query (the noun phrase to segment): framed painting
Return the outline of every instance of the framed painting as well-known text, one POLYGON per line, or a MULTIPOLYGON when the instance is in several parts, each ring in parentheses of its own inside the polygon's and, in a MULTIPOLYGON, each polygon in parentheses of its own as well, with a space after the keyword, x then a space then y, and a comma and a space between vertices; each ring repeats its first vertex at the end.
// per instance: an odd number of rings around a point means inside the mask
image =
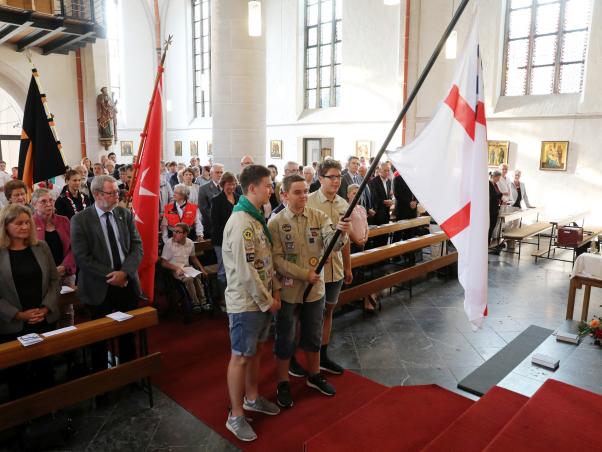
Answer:
POLYGON ((122 141, 120 142, 121 152, 121 156, 133 156, 133 142, 131 141, 122 141))
POLYGON ((175 141, 174 144, 174 152, 175 156, 180 157, 182 156, 182 141, 175 141))
POLYGON ((508 164, 509 158, 509 141, 493 141, 487 140, 488 148, 488 167, 497 167, 502 164, 508 164))
POLYGON ((553 171, 566 171, 567 167, 569 141, 542 141, 540 155, 540 170, 553 171))
POLYGON ((209 156, 213 156, 212 149, 212 141, 208 141, 207 144, 207 155, 209 156))
POLYGON ((193 157, 198 157, 198 141, 190 141, 190 156, 193 157))
POLYGON ((357 140, 355 143, 355 155, 359 158, 364 158, 364 160, 368 160, 371 156, 371 146, 372 142, 368 140, 357 140))
POLYGON ((273 159, 282 159, 282 141, 280 140, 271 140, 270 143, 270 157, 273 159))

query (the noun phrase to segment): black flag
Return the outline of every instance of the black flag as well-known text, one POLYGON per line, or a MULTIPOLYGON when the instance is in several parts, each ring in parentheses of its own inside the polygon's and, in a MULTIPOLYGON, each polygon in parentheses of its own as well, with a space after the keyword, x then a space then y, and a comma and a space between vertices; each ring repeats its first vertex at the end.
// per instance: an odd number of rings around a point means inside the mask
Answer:
POLYGON ((52 129, 54 127, 53 118, 47 115, 45 106, 46 96, 40 92, 36 78, 38 73, 34 68, 29 88, 24 113, 19 157, 18 174, 19 179, 25 182, 29 187, 38 182, 46 180, 65 173, 65 163, 60 148, 60 143, 56 139, 52 129))

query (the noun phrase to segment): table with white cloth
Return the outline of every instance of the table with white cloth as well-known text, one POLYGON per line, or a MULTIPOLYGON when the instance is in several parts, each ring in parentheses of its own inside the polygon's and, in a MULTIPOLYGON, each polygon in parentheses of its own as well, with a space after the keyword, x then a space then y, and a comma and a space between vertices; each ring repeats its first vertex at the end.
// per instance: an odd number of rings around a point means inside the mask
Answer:
POLYGON ((573 320, 574 305, 577 289, 584 287, 584 291, 581 318, 582 321, 587 321, 591 291, 591 287, 595 287, 602 288, 602 254, 584 253, 579 256, 576 260, 571 275, 571 279, 567 304, 566 319, 573 320))

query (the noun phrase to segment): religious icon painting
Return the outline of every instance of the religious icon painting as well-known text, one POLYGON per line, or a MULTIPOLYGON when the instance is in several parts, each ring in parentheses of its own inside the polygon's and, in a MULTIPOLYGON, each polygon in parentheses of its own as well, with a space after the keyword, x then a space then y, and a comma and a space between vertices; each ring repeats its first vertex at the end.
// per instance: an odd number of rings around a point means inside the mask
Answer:
POLYGON ((355 156, 361 159, 362 157, 366 160, 368 160, 371 156, 371 148, 372 142, 368 140, 357 140, 355 143, 355 156))
POLYGON ((174 155, 177 157, 181 157, 182 155, 182 141, 175 141, 174 144, 174 155))
POLYGON ((509 141, 495 141, 487 140, 488 148, 488 166, 494 168, 492 167, 497 167, 502 164, 508 164, 509 158, 509 141))
POLYGON ((197 157, 198 155, 198 141, 190 141, 190 156, 193 157, 197 157))
POLYGON ((133 142, 131 141, 122 141, 120 142, 121 150, 121 156, 133 156, 133 142))
POLYGON ((567 171, 568 151, 569 141, 542 141, 540 155, 540 170, 551 171, 567 171))
POLYGON ((282 159, 282 141, 280 140, 271 140, 270 143, 270 157, 273 159, 282 159))

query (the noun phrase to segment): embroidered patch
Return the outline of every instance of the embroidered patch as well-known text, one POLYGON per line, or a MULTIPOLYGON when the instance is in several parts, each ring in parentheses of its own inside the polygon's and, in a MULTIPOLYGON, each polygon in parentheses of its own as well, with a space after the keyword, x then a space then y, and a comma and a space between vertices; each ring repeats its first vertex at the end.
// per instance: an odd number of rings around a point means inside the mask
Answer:
POLYGON ((290 234, 285 234, 285 240, 288 241, 292 241, 292 235, 290 234))
POLYGON ((318 258, 314 257, 311 257, 309 260, 309 265, 313 267, 317 266, 318 262, 318 258))
POLYGON ((292 229, 291 225, 289 224, 283 224, 282 226, 282 230, 286 232, 290 232, 292 229))
POLYGON ((309 243, 312 244, 316 243, 315 242, 315 238, 311 237, 309 239, 309 243))
POLYGON ((255 253, 246 253, 246 261, 249 262, 253 262, 255 257, 255 253))
POLYGON ((251 228, 246 228, 243 232, 243 238, 246 240, 252 240, 253 238, 253 232, 251 228))
POLYGON ((313 237, 318 237, 318 234, 319 228, 310 228, 312 238, 313 237))
POLYGON ((285 242, 285 248, 288 250, 292 250, 295 248, 294 244, 295 246, 294 242, 285 242))
POLYGON ((261 260, 255 260, 254 263, 254 268, 258 270, 263 269, 264 267, 264 262, 261 260))
POLYGON ((287 254, 285 258, 287 261, 295 264, 297 263, 298 255, 296 254, 287 254))

